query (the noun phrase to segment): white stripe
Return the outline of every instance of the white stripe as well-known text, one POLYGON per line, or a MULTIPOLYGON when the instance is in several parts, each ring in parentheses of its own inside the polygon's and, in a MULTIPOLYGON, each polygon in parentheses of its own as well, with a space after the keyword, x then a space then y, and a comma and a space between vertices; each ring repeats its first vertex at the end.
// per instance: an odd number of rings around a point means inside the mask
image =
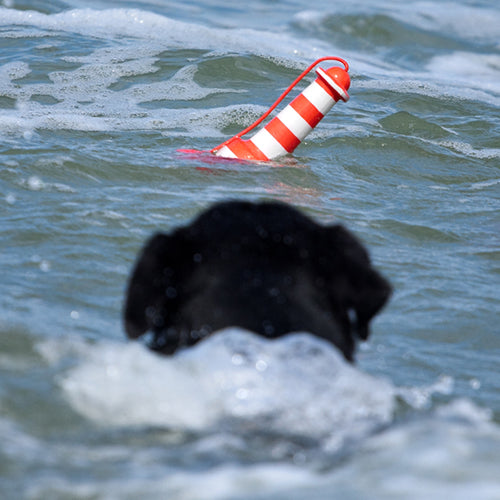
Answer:
POLYGON ((345 103, 349 100, 349 96, 346 91, 331 78, 322 68, 318 68, 317 70, 317 74, 321 76, 340 96, 345 103))
POLYGON ((250 140, 267 158, 272 159, 282 156, 288 153, 278 141, 277 141, 265 128, 261 130, 253 137, 250 140))
POLYGON ((328 92, 323 89, 315 80, 301 93, 325 116, 331 108, 335 102, 328 92))
POLYGON ((301 141, 311 132, 313 128, 309 125, 295 109, 290 106, 286 106, 277 116, 284 125, 301 141))
POLYGON ((226 146, 225 146, 219 150, 218 149, 215 153, 216 156, 227 158, 237 158, 237 156, 226 146))

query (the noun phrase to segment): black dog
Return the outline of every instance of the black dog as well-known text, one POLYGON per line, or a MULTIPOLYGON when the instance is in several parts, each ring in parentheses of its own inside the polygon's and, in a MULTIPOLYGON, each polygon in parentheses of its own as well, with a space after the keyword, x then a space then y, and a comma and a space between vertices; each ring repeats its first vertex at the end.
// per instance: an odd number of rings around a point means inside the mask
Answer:
POLYGON ((203 213, 189 225, 178 229, 169 234, 155 234, 145 246, 137 262, 129 283, 125 308, 125 328, 129 337, 135 339, 149 330, 154 334, 150 348, 166 354, 174 353, 177 349, 194 344, 214 331, 231 326, 238 326, 270 338, 275 338, 290 332, 306 331, 328 340, 340 349, 347 360, 353 361, 356 337, 366 341, 369 334, 369 322, 387 301, 391 290, 385 279, 371 266, 368 254, 356 238, 340 225, 322 226, 288 205, 275 202, 253 203, 236 201, 220 203, 203 213))

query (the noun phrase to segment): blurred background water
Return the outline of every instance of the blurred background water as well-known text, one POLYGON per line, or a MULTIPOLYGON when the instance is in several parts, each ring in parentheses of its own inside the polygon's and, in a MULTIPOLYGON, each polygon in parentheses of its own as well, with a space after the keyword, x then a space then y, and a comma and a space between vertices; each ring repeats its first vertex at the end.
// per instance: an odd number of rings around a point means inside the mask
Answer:
POLYGON ((0 399, 0 494, 2 498, 63 499, 167 498, 172 499, 377 499, 500 498, 499 278, 500 274, 500 8, 492 1, 355 1, 338 5, 326 0, 249 1, 241 4, 210 0, 189 2, 68 0, 52 2, 5 0, 0 3, 0 399), (375 321, 371 340, 359 350, 356 368, 345 365, 333 348, 306 335, 270 342, 232 328, 171 359, 157 358, 141 346, 126 343, 120 319, 125 282, 136 255, 149 234, 184 223, 210 203, 227 198, 288 201, 324 223, 343 222, 367 244, 376 264, 396 288, 390 304, 375 321), (178 148, 210 149, 245 127, 263 113, 300 72, 314 60, 327 55, 344 57, 351 66, 351 101, 337 104, 289 159, 274 164, 243 164, 217 160, 209 163, 177 153, 178 148))

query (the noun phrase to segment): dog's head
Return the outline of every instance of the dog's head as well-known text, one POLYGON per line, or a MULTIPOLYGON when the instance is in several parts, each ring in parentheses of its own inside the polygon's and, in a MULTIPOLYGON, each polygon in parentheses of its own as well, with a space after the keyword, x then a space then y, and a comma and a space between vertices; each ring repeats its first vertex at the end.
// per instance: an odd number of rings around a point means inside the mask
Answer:
POLYGON ((322 226, 288 205, 277 203, 226 202, 217 204, 202 214, 189 225, 167 234, 156 234, 147 243, 137 261, 128 286, 125 308, 125 328, 129 338, 136 338, 151 330, 153 334, 152 348, 165 353, 173 353, 177 348, 193 344, 211 332, 229 326, 239 326, 269 337, 275 337, 294 331, 307 331, 328 340, 337 346, 348 360, 352 360, 357 338, 367 340, 370 321, 387 301, 391 290, 386 280, 372 267, 367 251, 353 235, 340 225, 322 226))

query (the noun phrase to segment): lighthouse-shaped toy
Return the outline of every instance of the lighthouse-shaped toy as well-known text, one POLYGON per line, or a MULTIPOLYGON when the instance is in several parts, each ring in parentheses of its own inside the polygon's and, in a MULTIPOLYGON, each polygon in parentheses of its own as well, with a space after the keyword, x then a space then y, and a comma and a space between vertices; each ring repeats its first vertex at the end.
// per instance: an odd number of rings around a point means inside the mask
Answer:
POLYGON ((239 134, 211 150, 218 157, 263 161, 273 160, 292 152, 313 129, 339 99, 345 102, 349 99, 348 91, 350 84, 350 80, 347 63, 340 58, 326 57, 315 62, 297 79, 265 115, 256 122, 239 134), (240 137, 253 128, 265 118, 300 79, 315 65, 324 60, 333 60, 341 62, 345 68, 335 66, 325 70, 321 68, 316 69, 317 78, 308 86, 262 129, 246 140, 240 137))

